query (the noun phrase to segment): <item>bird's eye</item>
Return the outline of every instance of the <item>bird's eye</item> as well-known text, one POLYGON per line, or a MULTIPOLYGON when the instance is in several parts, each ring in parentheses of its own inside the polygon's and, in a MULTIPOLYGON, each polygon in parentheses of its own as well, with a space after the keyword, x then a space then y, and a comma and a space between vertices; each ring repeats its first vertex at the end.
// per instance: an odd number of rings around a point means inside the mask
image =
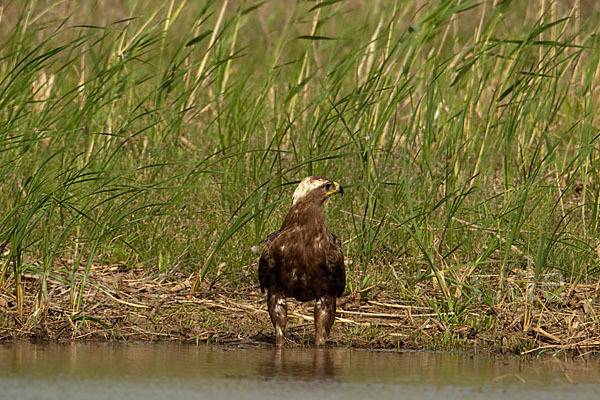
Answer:
POLYGON ((331 191, 334 187, 334 185, 330 183, 329 182, 326 186, 327 191, 331 191))

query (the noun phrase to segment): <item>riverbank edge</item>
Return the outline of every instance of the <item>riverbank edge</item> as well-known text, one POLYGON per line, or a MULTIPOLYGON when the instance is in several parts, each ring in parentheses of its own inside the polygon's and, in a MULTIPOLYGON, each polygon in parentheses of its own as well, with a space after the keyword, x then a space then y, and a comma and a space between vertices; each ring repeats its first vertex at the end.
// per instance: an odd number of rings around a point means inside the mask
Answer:
MULTIPOLYGON (((274 334, 266 309, 265 296, 254 286, 234 290, 205 283, 195 294, 191 292, 193 276, 165 279, 138 275, 130 271, 123 273, 114 268, 96 267, 90 272, 88 282, 80 297, 73 299, 71 287, 59 276, 47 279, 47 302, 40 300, 40 280, 38 275, 24 274, 22 284, 25 295, 21 312, 16 298, 14 282, 9 278, 0 291, 0 341, 23 340, 77 341, 94 340, 135 341, 168 341, 195 343, 274 345, 274 334), (79 310, 72 306, 80 302, 79 310)), ((432 350, 486 352, 527 356, 551 355, 584 356, 600 354, 600 309, 594 300, 598 290, 582 284, 561 301, 524 303, 516 302, 490 306, 485 304, 468 306, 459 314, 440 310, 426 300, 436 295, 435 288, 415 302, 398 301, 393 295, 382 290, 372 290, 367 297, 355 292, 339 299, 335 323, 327 345, 367 349, 432 350)), ((313 303, 289 301, 287 336, 287 346, 314 346, 313 303)))

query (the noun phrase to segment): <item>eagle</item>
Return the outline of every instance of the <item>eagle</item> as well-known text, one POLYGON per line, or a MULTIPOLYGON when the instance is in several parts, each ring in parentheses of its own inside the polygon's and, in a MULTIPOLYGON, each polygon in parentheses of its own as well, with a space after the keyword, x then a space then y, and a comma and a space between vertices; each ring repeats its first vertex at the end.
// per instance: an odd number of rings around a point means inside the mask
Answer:
POLYGON ((345 268, 341 240, 330 232, 322 207, 325 200, 335 194, 343 194, 343 187, 338 183, 323 177, 310 176, 303 179, 293 194, 291 206, 280 229, 268 235, 259 261, 258 276, 262 293, 267 292, 267 307, 275 331, 277 347, 285 343, 285 328, 287 320, 287 298, 292 297, 302 302, 316 300, 314 309, 315 341, 316 346, 324 345, 335 318, 336 298, 342 296, 345 286, 345 268))

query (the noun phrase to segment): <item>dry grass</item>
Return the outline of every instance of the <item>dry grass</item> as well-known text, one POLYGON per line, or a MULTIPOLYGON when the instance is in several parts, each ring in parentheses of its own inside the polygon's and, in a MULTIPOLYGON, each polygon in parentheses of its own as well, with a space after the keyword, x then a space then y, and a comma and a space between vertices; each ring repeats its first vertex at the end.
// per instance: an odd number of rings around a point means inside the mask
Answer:
MULTIPOLYGON (((74 313, 65 274, 55 275, 48 279, 49 306, 40 309, 34 296, 26 296, 23 315, 19 315, 11 280, 2 290, 0 305, 5 311, 0 322, 0 340, 18 339, 69 340, 95 339, 110 340, 158 340, 192 342, 241 343, 273 344, 273 335, 263 295, 254 286, 233 290, 227 287, 210 287, 208 282, 196 293, 191 293, 192 276, 171 276, 166 280, 121 270, 118 266, 93 266, 89 274, 90 283, 83 292, 83 309, 74 313)), ((335 326, 330 341, 332 345, 373 348, 419 348, 503 352, 525 355, 542 353, 584 355, 597 351, 600 346, 600 325, 597 318, 600 308, 593 300, 599 287, 576 284, 558 296, 544 299, 548 290, 537 289, 530 304, 523 302, 501 303, 493 307, 469 306, 458 316, 453 312, 440 311, 430 305, 443 296, 433 279, 418 285, 421 293, 411 301, 399 301, 391 294, 375 287, 366 297, 357 292, 340 298, 335 326)), ((290 302, 288 333, 289 345, 308 345, 314 341, 311 303, 290 302)), ((36 293, 40 282, 38 275, 24 275, 25 293, 36 293)), ((509 280, 510 285, 521 287, 521 282, 509 280)))

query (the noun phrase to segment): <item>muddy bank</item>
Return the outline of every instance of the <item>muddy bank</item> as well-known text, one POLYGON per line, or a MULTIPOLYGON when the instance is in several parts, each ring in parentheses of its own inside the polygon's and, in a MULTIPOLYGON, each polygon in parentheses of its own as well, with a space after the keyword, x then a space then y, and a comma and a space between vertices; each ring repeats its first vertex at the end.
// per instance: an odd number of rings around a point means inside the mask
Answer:
MULTIPOLYGON (((94 267, 89 275, 79 311, 74 311, 70 288, 64 276, 51 276, 47 283, 48 302, 46 306, 38 298, 40 286, 38 275, 23 275, 24 303, 22 313, 18 309, 13 280, 9 277, 0 291, 0 340, 31 339, 68 341, 75 340, 139 340, 196 342, 274 344, 274 338, 264 298, 256 286, 235 290, 205 286, 195 293, 190 292, 193 277, 187 276, 167 280, 121 271, 116 267, 94 267)), ((413 302, 401 302, 382 290, 371 291, 367 297, 351 294, 339 299, 337 319, 328 343, 337 346, 372 348, 435 349, 504 352, 519 354, 534 354, 563 352, 570 355, 586 355, 600 352, 600 326, 598 319, 600 308, 595 300, 597 288, 579 284, 551 302, 534 301, 530 303, 513 302, 490 306, 485 304, 468 306, 459 314, 437 311, 426 300, 442 295, 433 286, 424 288, 424 293, 413 302)), ((312 304, 289 301, 288 345, 311 345, 314 340, 312 304)))

